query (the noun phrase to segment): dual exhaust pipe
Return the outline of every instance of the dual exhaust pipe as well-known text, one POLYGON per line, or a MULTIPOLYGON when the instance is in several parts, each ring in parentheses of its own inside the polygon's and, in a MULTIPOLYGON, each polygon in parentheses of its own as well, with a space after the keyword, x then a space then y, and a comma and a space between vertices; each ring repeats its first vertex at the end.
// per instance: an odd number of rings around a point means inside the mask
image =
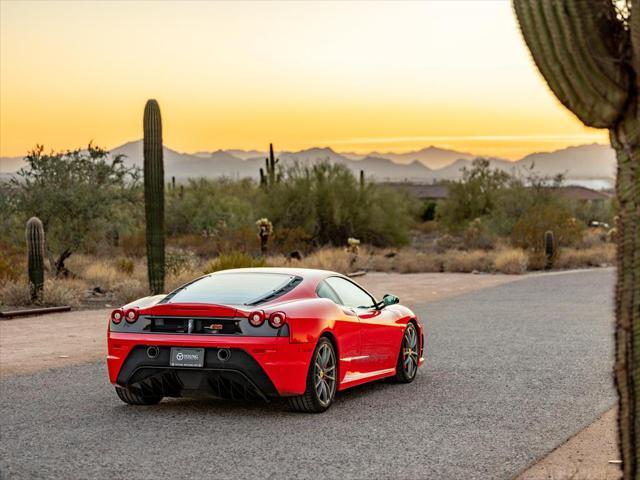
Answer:
MULTIPOLYGON (((217 350, 217 357, 221 362, 225 362, 229 360, 231 356, 231 351, 226 348, 222 348, 217 350)), ((149 346, 146 351, 147 357, 152 360, 157 358, 160 353, 160 349, 156 346, 149 346)))

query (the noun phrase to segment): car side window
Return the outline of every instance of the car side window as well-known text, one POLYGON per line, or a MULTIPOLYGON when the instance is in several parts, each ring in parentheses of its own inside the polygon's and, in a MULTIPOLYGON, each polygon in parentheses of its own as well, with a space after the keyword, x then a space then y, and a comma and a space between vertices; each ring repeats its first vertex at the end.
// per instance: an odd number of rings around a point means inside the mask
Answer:
POLYGON ((332 300, 335 304, 341 305, 342 303, 332 288, 323 280, 318 287, 316 293, 321 298, 326 298, 332 300))
POLYGON ((341 277, 330 277, 324 281, 337 293, 341 300, 342 305, 352 308, 370 308, 374 306, 375 300, 364 290, 355 284, 341 277))

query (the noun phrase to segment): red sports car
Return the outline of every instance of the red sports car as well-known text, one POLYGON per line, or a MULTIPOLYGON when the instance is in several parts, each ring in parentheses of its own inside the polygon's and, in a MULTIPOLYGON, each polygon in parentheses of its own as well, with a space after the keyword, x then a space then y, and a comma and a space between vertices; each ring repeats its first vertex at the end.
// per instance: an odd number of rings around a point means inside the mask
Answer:
POLYGON ((154 405, 164 397, 207 395, 233 399, 286 397, 294 411, 322 412, 332 404, 336 391, 388 377, 402 383, 413 382, 419 366, 423 364, 423 329, 415 314, 407 308, 398 304, 398 298, 387 294, 380 302, 349 278, 333 272, 307 269, 256 268, 221 271, 201 277, 168 294, 143 298, 113 311, 109 323, 107 360, 110 379, 120 399, 131 405, 154 405))

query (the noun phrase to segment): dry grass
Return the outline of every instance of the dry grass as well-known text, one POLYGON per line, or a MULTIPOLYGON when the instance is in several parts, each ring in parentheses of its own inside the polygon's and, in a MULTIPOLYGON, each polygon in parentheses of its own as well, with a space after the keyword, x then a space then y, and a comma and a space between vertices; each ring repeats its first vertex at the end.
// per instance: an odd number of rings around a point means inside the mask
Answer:
MULTIPOLYGON (((78 280, 71 280, 49 279, 44 282, 42 300, 37 304, 45 306, 56 306, 69 305, 73 307, 77 307, 81 305, 86 293, 86 288, 83 282, 78 280)), ((33 305, 30 294, 30 288, 28 282, 20 282, 8 281, 0 289, 0 304, 10 306, 15 306, 20 307, 33 305)))
POLYGON ((447 272, 470 273, 475 271, 480 272, 487 272, 493 270, 493 261, 494 253, 482 250, 462 251, 451 250, 444 254, 443 265, 443 271, 447 272))
MULTIPOLYGON (((495 250, 462 250, 455 248, 425 252, 410 248, 395 250, 361 246, 357 255, 340 248, 322 248, 299 260, 278 256, 271 256, 265 259, 240 252, 234 252, 220 256, 207 263, 197 257, 187 253, 185 257, 188 261, 177 262, 180 268, 174 268, 166 274, 165 291, 170 291, 206 273, 223 269, 262 266, 313 268, 329 270, 345 274, 360 270, 403 273, 450 272, 468 273, 476 271, 493 273, 516 274, 543 268, 546 261, 543 254, 515 249, 503 244, 497 244, 495 250)), ((49 305, 69 304, 78 307, 85 298, 86 291, 98 287, 106 291, 114 303, 126 303, 148 295, 146 260, 141 257, 96 258, 91 256, 78 254, 72 256, 66 264, 75 277, 71 280, 47 279, 42 303, 49 305)), ((570 269, 609 265, 615 262, 615 247, 612 243, 584 242, 590 247, 577 249, 562 248, 554 265, 554 269, 570 269)), ((6 280, 0 287, 0 305, 22 306, 31 304, 28 282, 24 280, 6 280)))
POLYGON ((125 304, 135 300, 149 295, 149 288, 146 279, 143 281, 136 278, 126 278, 115 285, 113 292, 118 302, 125 304))
POLYGON ((497 271, 506 274, 523 274, 527 271, 528 261, 528 256, 522 249, 507 249, 499 252, 496 256, 494 262, 494 266, 497 271))
POLYGON ((554 264, 554 268, 565 269, 572 269, 590 267, 596 267, 614 265, 616 250, 615 245, 608 243, 593 247, 584 249, 575 249, 565 248, 560 250, 558 257, 554 264))
POLYGON ((84 299, 86 292, 86 288, 83 282, 78 280, 49 279, 45 281, 43 293, 43 304, 52 306, 65 305, 69 305, 73 307, 79 307, 84 299))
POLYGON ((30 290, 28 283, 10 280, 5 282, 0 289, 0 305, 7 306, 23 306, 31 304, 30 290))

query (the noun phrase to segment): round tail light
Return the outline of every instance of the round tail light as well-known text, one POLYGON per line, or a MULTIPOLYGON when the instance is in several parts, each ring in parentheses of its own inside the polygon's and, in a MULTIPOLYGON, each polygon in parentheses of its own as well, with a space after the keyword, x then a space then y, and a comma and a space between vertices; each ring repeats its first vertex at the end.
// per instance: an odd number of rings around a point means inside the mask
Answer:
POLYGON ((286 318, 284 312, 275 312, 270 315, 269 320, 269 324, 274 328, 279 328, 283 326, 285 322, 286 318))
POLYGON ((138 318, 138 310, 133 308, 126 310, 125 317, 128 323, 134 323, 138 318))
POLYGON ((121 309, 117 309, 112 311, 111 315, 111 319, 114 324, 120 324, 124 317, 124 313, 121 309))
POLYGON ((249 322, 252 326, 257 327, 259 327, 264 323, 265 319, 265 315, 263 311, 255 311, 249 314, 249 322))

